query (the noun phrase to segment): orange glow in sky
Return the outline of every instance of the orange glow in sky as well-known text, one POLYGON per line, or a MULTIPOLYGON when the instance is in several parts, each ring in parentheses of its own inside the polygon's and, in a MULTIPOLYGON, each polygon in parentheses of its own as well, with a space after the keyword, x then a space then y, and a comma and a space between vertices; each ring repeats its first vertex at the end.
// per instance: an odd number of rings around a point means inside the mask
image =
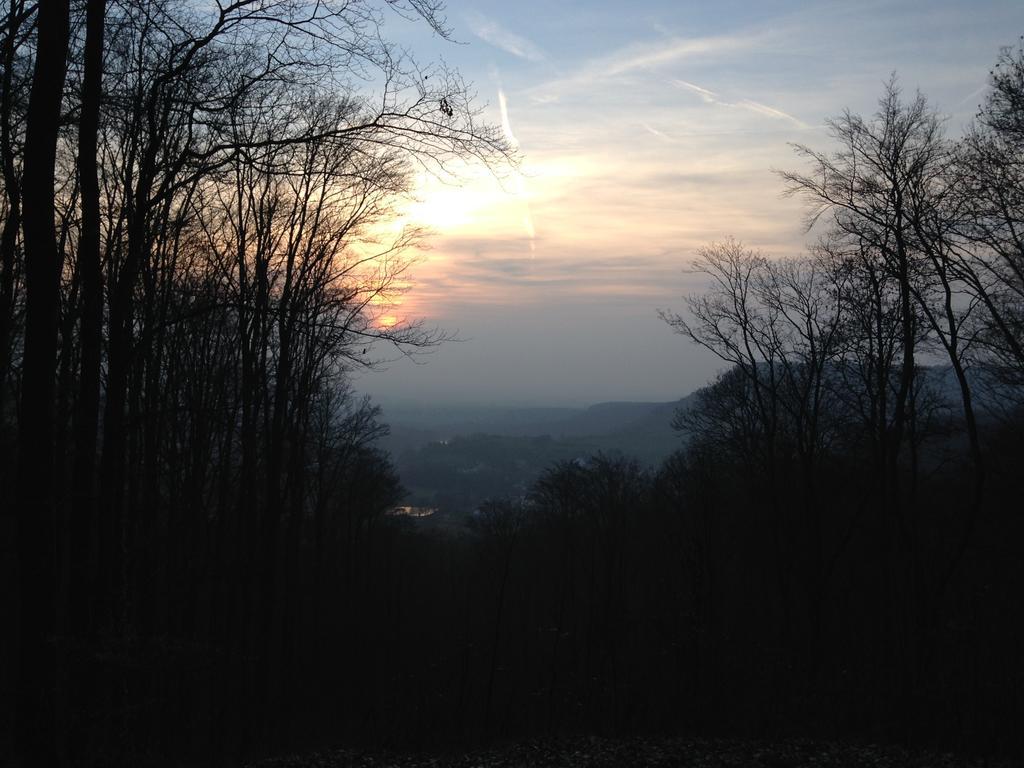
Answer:
POLYGON ((392 398, 508 401, 542 403, 675 398, 707 382, 719 363, 685 346, 657 317, 658 308, 680 308, 681 296, 701 287, 685 269, 698 248, 730 236, 771 256, 798 255, 817 235, 805 232, 805 209, 799 200, 784 197, 776 169, 799 170, 792 143, 827 149, 830 141, 825 121, 845 109, 872 115, 884 82, 897 71, 908 95, 919 87, 949 119, 948 132, 954 136, 972 119, 1000 45, 1013 43, 1000 30, 1019 27, 1019 4, 980 0, 985 12, 942 2, 948 13, 921 14, 909 3, 900 14, 880 14, 858 4, 724 4, 720 11, 695 12, 695 4, 644 1, 642 13, 596 13, 583 19, 573 7, 524 0, 533 12, 500 4, 451 4, 451 21, 466 34, 468 44, 438 51, 472 80, 484 106, 483 119, 499 128, 522 155, 520 167, 489 170, 466 162, 445 180, 423 173, 415 179, 411 195, 391 227, 421 227, 430 233, 415 255, 400 313, 390 301, 377 304, 380 328, 406 318, 441 327, 467 343, 444 345, 426 365, 396 364, 401 374, 366 378, 364 386, 377 396, 392 398))

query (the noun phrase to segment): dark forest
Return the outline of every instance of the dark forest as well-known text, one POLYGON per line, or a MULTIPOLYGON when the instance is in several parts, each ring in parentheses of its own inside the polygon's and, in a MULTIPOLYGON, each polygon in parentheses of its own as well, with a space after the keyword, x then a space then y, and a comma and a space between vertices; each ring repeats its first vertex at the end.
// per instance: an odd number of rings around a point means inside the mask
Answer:
POLYGON ((724 235, 692 258, 687 269, 704 287, 660 315, 683 339, 720 357, 723 372, 669 416, 679 447, 662 461, 611 446, 589 455, 532 437, 514 445, 542 466, 515 492, 477 500, 445 527, 395 512, 409 499, 393 457, 381 447, 387 419, 353 383, 353 372, 446 343, 451 334, 422 322, 382 322, 383 300, 406 290, 410 251, 427 233, 387 227, 417 172, 445 175, 469 160, 501 173, 521 158, 456 71, 423 63, 384 35, 391 16, 452 36, 434 0, 365 1, 10 0, 0 30, 0 570, 0 763, 18 766, 225 766, 338 747, 433 754, 541 739, 675 737, 873 743, 1000 761, 1024 756, 1024 537, 1020 477, 1024 451, 1024 46, 994 51, 987 89, 972 127, 956 138, 924 95, 882 83, 875 115, 842 111, 828 122, 831 149, 800 145, 778 188, 804 202, 811 245, 803 256, 777 259, 724 235))

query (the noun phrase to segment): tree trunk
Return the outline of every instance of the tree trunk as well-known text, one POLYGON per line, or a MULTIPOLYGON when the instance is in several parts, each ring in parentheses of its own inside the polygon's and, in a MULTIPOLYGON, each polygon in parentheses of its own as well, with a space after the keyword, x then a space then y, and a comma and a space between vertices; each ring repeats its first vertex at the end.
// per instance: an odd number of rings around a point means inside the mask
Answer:
MULTIPOLYGON (((15 148, 12 135, 13 111, 12 98, 13 72, 16 48, 15 42, 20 26, 23 6, 20 0, 11 2, 2 52, 2 82, 0 86, 0 157, 2 164, 4 191, 7 198, 8 209, 0 236, 0 428, 6 427, 9 409, 8 389, 14 333, 17 239, 21 226, 21 196, 20 179, 16 171, 15 148)), ((14 464, 14 440, 0 433, 0 481, 9 477, 14 464)))
MULTIPOLYGON (((102 89, 105 0, 88 0, 86 8, 86 32, 80 118, 78 129, 78 166, 81 212, 81 230, 78 242, 77 269, 80 290, 78 343, 81 356, 77 397, 73 419, 74 453, 72 484, 72 505, 69 528, 68 623, 70 633, 84 639, 91 637, 92 623, 90 598, 94 586, 93 561, 96 509, 96 458, 100 397, 102 310, 102 291, 100 255, 100 192, 98 183, 97 140, 102 89)), ((92 671, 85 657, 72 667, 72 706, 80 710, 87 707, 92 689, 92 671)), ((75 753, 79 738, 87 738, 85 733, 70 734, 70 750, 75 753)))
POLYGON ((20 586, 21 590, 21 632, 17 726, 19 751, 26 765, 58 765, 55 720, 55 605, 56 583, 54 471, 55 368, 57 347, 61 257, 56 240, 54 194, 55 161, 69 38, 69 1, 53 0, 39 4, 37 52, 27 119, 23 186, 26 269, 26 319, 18 481, 20 586))

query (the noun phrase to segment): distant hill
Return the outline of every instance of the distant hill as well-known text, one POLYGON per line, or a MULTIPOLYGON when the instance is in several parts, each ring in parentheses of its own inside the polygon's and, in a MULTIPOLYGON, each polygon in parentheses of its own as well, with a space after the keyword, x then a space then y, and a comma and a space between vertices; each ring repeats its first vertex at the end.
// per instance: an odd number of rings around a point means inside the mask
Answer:
POLYGON ((395 457, 432 442, 449 441, 459 436, 482 435, 512 437, 592 438, 604 450, 618 450, 649 462, 657 462, 680 446, 681 437, 670 428, 675 409, 689 406, 693 399, 691 395, 678 401, 668 402, 605 402, 582 408, 454 407, 387 407, 382 418, 390 427, 391 433, 379 443, 395 457))
POLYGON ((670 427, 676 409, 688 407, 691 399, 685 398, 679 401, 655 403, 639 402, 610 402, 597 404, 581 410, 568 419, 551 425, 548 434, 557 439, 583 440, 595 450, 622 454, 636 458, 644 464, 655 466, 671 453, 681 447, 684 438, 670 427))
POLYGON ((483 406, 389 406, 384 409, 383 420, 391 427, 391 434, 380 442, 381 446, 397 457, 406 451, 432 442, 449 441, 456 437, 477 434, 504 436, 534 436, 554 433, 560 424, 570 421, 583 410, 579 408, 483 406))
POLYGON ((470 511, 487 498, 522 496, 546 468, 557 462, 585 457, 600 452, 628 456, 653 469, 683 444, 683 438, 670 427, 676 409, 689 406, 692 396, 673 402, 605 402, 585 408, 393 408, 384 411, 383 419, 391 425, 391 434, 380 442, 391 454, 409 494, 406 503, 438 507, 442 510, 470 511))
MULTIPOLYGON (((407 504, 437 507, 446 514, 470 511, 486 499, 524 495, 543 471, 554 463, 588 456, 599 452, 635 458, 643 465, 655 469, 665 458, 685 444, 685 437, 671 428, 674 412, 691 407, 697 399, 695 393, 675 402, 604 402, 584 408, 490 407, 386 408, 382 419, 391 425, 391 434, 379 444, 391 454, 408 493, 407 504)), ((959 412, 959 389, 949 366, 922 367, 921 374, 955 420, 959 412)), ((974 384, 979 418, 993 418, 999 408, 1021 403, 1020 392, 987 392, 980 377, 974 384)))

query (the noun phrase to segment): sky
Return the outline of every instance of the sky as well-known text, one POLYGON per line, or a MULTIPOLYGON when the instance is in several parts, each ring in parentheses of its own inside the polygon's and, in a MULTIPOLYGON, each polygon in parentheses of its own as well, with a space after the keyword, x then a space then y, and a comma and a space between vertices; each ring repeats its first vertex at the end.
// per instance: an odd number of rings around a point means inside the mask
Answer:
POLYGON ((457 180, 417 177, 414 201, 404 206, 401 222, 428 227, 431 234, 410 273, 412 288, 389 312, 396 317, 419 318, 458 337, 428 354, 394 361, 358 376, 355 386, 385 405, 585 405, 608 400, 665 401, 677 399, 708 382, 722 366, 711 354, 689 345, 658 318, 657 309, 683 309, 682 297, 702 288, 696 277, 684 271, 699 247, 731 237, 773 256, 798 255, 811 238, 803 231, 801 201, 785 198, 775 170, 802 168, 790 145, 831 146, 824 120, 847 108, 867 116, 874 111, 886 80, 895 72, 907 94, 919 88, 947 120, 948 132, 955 137, 975 114, 1000 47, 1014 44, 1024 31, 1023 0, 786 2, 782 0, 583 2, 575 1, 451 2, 445 11, 455 41, 442 40, 422 27, 391 18, 384 30, 423 60, 442 59, 472 83, 487 119, 501 127, 523 156, 520 167, 498 178, 484 167, 463 167, 457 180))

